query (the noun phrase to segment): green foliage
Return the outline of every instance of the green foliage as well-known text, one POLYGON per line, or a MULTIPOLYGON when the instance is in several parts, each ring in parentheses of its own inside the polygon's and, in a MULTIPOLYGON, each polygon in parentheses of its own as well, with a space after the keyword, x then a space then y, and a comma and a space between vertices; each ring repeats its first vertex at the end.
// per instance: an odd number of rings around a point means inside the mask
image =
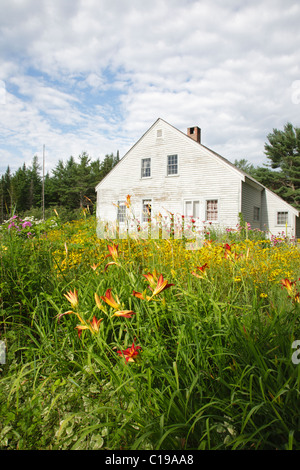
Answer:
MULTIPOLYGON (((0 286, 1 308, 0 337, 7 344, 7 362, 0 366, 0 449, 40 449, 181 450, 202 449, 273 450, 300 449, 300 436, 297 410, 299 402, 300 368, 291 361, 292 341, 300 337, 299 305, 287 301, 286 293, 276 284, 268 290, 268 299, 262 298, 249 281, 238 288, 223 266, 211 266, 212 275, 201 279, 174 269, 172 262, 166 264, 163 258, 162 246, 156 241, 136 247, 127 240, 119 244, 119 257, 106 269, 107 242, 103 242, 103 263, 96 271, 82 262, 77 270, 59 271, 53 261, 55 253, 64 242, 71 249, 68 236, 74 228, 69 224, 60 227, 62 241, 50 241, 51 229, 45 225, 38 235, 32 239, 1 231, 1 273, 0 286), (58 321, 57 316, 70 310, 70 304, 63 294, 76 288, 78 292, 78 305, 75 310, 88 322, 94 317, 103 319, 96 335, 85 329, 79 339, 75 326, 80 322, 74 314, 63 315, 58 321), (132 295, 133 289, 150 294, 144 274, 157 268, 172 285, 149 302, 132 295), (103 296, 109 287, 125 308, 135 312, 132 318, 112 317, 114 310, 103 302, 104 311, 95 304, 94 293, 103 296), (134 363, 127 363, 116 352, 130 347, 133 341, 142 348, 134 363), (144 259, 146 249, 151 251, 150 265, 144 259), (125 246, 131 255, 125 259, 125 246)), ((227 260, 228 266, 235 270, 233 258, 227 260)), ((273 248, 280 255, 282 248, 273 248)))
MULTIPOLYGON (((79 156, 79 160, 77 163, 72 155, 65 164, 61 159, 52 171, 52 175, 46 174, 44 181, 44 197, 46 209, 57 207, 63 208, 71 214, 68 220, 73 220, 76 216, 74 211, 80 210, 84 207, 87 207, 91 213, 96 200, 95 187, 101 180, 119 161, 119 153, 116 157, 112 154, 106 155, 102 162, 98 159, 93 162, 85 151, 79 156)), ((25 164, 12 175, 8 166, 6 173, 1 177, 0 192, 0 221, 2 222, 13 215, 13 210, 20 214, 26 213, 27 216, 30 211, 42 210, 42 179, 40 175, 41 168, 35 155, 31 168, 27 168, 25 164)))

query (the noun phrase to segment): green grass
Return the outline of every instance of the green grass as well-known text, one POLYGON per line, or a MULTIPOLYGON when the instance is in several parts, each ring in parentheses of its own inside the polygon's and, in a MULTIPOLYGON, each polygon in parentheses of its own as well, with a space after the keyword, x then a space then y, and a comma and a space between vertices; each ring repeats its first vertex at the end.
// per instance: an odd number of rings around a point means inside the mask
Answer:
MULTIPOLYGON (((300 367, 292 362, 292 341, 300 339, 299 306, 291 303, 282 289, 276 288, 267 300, 259 297, 251 284, 240 285, 238 291, 224 273, 215 283, 208 279, 200 280, 189 274, 183 283, 175 266, 164 266, 163 254, 148 244, 153 253, 152 263, 173 286, 165 290, 150 302, 132 296, 132 290, 143 292, 147 286, 142 251, 120 266, 112 265, 104 272, 105 262, 96 272, 84 264, 62 272, 57 269, 52 255, 59 243, 41 237, 33 240, 7 236, 3 231, 0 243, 8 249, 1 251, 1 286, 0 337, 7 345, 6 363, 0 366, 0 449, 121 449, 190 450, 194 449, 221 450, 300 450, 299 407, 300 367), (86 329, 79 338, 75 327, 80 323, 75 314, 63 315, 59 321, 56 316, 71 309, 64 293, 78 288, 79 305, 77 310, 87 322, 95 316, 103 319, 98 333, 93 335, 86 329), (107 314, 99 310, 95 303, 94 294, 103 295, 109 287, 126 308, 135 312, 132 318, 112 317, 113 309, 104 304, 107 314), (134 363, 128 363, 116 352, 130 347, 133 342, 142 347, 134 363)), ((65 227, 61 235, 67 237, 69 228, 65 227)), ((104 254, 109 253, 104 243, 104 254)))

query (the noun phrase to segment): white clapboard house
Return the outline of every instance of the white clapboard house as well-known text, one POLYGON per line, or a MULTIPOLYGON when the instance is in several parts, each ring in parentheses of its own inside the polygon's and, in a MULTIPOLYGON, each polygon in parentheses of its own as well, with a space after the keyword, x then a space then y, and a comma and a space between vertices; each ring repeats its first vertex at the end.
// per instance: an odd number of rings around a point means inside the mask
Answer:
POLYGON ((163 234, 163 238, 168 237, 170 233, 170 220, 175 220, 175 235, 180 233, 180 223, 184 221, 184 231, 191 228, 199 233, 207 224, 223 229, 228 228, 235 229, 239 223, 239 213, 255 229, 266 231, 275 236, 283 232, 292 237, 298 237, 300 233, 299 212, 271 191, 218 154, 201 144, 201 130, 197 127, 189 127, 186 134, 159 118, 120 160, 107 176, 96 186, 97 202, 98 236, 115 236, 113 232, 117 227, 117 234, 138 232, 147 234, 151 224, 151 235, 153 239, 163 234))

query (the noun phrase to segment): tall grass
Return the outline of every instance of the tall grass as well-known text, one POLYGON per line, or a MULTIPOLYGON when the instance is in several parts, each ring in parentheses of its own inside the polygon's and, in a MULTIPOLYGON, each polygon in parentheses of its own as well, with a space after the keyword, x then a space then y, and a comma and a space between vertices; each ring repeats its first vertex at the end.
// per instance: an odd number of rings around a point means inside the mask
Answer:
POLYGON ((286 243, 276 247, 255 245, 237 244, 234 249, 245 257, 225 257, 223 242, 212 252, 201 249, 194 252, 186 250, 180 241, 134 240, 100 241, 93 238, 94 219, 65 225, 32 238, 23 238, 11 233, 1 232, 1 338, 7 345, 6 363, 1 365, 0 388, 0 449, 153 449, 157 450, 202 449, 254 449, 300 449, 299 416, 299 392, 300 368, 291 360, 293 340, 300 339, 299 305, 280 284, 281 270, 277 280, 270 281, 270 275, 275 276, 274 249, 279 271, 288 257, 290 274, 299 273, 299 257, 292 255, 286 243), (145 274, 152 272, 157 283, 160 273, 171 285, 153 297, 145 274), (131 318, 112 316, 117 311, 103 300, 109 288, 120 304, 120 309, 133 312, 131 318), (141 347, 129 363, 118 351, 125 351, 133 345, 141 347), (79 338, 77 326, 82 326, 78 314, 86 327, 95 318, 102 321, 95 330, 83 329, 79 338), (64 294, 78 291, 78 305, 72 306, 64 294), (106 258, 113 243, 118 244, 118 256, 106 258), (206 270, 196 270, 207 258, 209 262, 206 270), (95 300, 95 293, 100 297, 100 309, 95 300), (264 268, 255 253, 264 259, 264 268), (134 290, 144 297, 132 295, 134 290))

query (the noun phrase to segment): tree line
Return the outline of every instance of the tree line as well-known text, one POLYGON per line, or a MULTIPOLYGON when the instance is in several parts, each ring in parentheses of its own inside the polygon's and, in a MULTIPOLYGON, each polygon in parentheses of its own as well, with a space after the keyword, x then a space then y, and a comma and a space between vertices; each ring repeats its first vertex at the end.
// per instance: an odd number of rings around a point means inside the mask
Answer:
POLYGON ((294 207, 300 210, 300 128, 294 127, 291 123, 287 123, 282 130, 275 129, 267 135, 268 142, 266 142, 264 148, 267 159, 267 163, 262 166, 256 167, 245 159, 235 160, 234 164, 268 188, 277 194, 294 207))
POLYGON ((44 199, 44 208, 47 209, 53 207, 63 207, 71 212, 84 207, 89 207, 91 213, 96 200, 95 187, 110 171, 119 162, 119 151, 116 156, 115 154, 106 155, 102 161, 99 159, 92 161, 87 153, 83 152, 79 157, 77 162, 72 155, 64 164, 63 160, 59 160, 56 166, 52 171, 52 174, 47 173, 44 178, 44 186, 41 174, 41 166, 38 161, 38 157, 34 155, 32 165, 26 168, 25 162, 13 175, 8 165, 5 174, 1 176, 0 187, 0 218, 2 222, 11 216, 14 211, 20 214, 25 213, 34 209, 42 209, 44 199), (41 196, 44 191, 44 197, 41 196))

